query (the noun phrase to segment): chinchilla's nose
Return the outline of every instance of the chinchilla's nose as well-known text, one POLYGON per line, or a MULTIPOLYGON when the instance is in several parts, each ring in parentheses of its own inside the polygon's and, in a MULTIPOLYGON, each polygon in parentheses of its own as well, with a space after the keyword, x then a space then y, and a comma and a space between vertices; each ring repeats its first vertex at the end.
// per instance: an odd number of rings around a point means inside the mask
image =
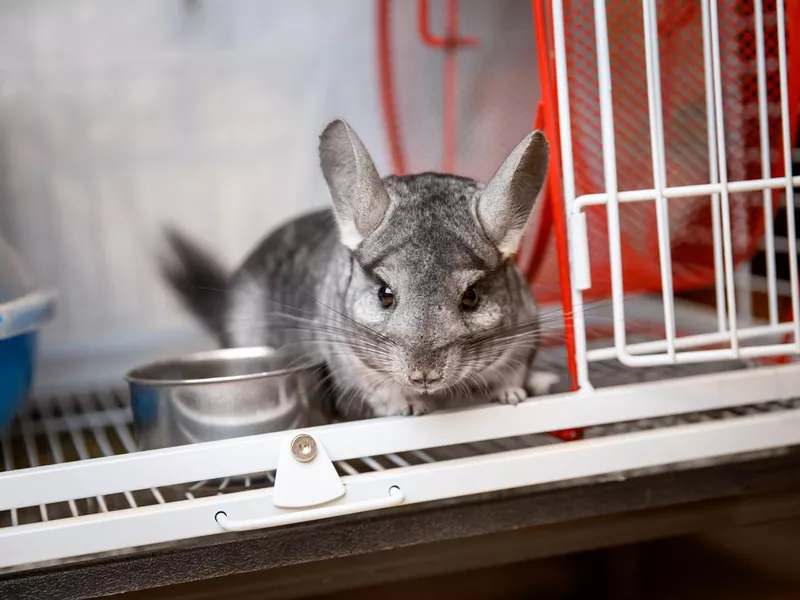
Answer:
POLYGON ((413 384, 426 386, 437 382, 441 379, 441 375, 438 371, 432 370, 414 370, 409 374, 409 379, 413 384))

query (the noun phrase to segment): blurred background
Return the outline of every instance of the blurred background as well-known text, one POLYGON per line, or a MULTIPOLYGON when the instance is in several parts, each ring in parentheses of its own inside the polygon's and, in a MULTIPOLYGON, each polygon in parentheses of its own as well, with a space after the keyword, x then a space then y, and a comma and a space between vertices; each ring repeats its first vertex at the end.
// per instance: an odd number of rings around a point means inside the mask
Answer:
MULTIPOLYGON (((38 387, 95 385, 156 354, 209 345, 160 280, 155 263, 163 226, 173 224, 206 245, 233 269, 265 234, 289 218, 330 203, 316 156, 317 137, 328 121, 341 115, 355 127, 383 175, 391 171, 379 90, 375 3, 362 0, 267 2, 256 0, 33 0, 9 0, 0 6, 0 233, 16 249, 40 288, 58 290, 57 316, 42 334, 38 387)), ((480 51, 459 51, 457 116, 460 124, 455 172, 486 179, 515 144, 531 129, 539 94, 531 4, 523 0, 461 0, 459 31, 480 38, 480 51)), ((416 2, 394 2, 391 6, 391 31, 398 113, 409 171, 442 170, 442 51, 424 46, 418 36, 416 2)), ((445 32, 444 2, 434 2, 429 11, 432 32, 445 32)))

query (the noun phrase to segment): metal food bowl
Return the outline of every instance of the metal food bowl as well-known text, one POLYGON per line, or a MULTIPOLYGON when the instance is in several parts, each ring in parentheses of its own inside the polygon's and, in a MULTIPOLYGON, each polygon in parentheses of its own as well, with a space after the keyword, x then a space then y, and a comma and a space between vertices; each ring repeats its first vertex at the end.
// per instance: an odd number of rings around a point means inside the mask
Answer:
POLYGON ((225 349, 191 354, 180 358, 153 363, 134 369, 125 376, 129 385, 137 445, 144 450, 300 428, 323 422, 325 397, 323 367, 320 363, 298 362, 297 358, 269 347, 225 349))

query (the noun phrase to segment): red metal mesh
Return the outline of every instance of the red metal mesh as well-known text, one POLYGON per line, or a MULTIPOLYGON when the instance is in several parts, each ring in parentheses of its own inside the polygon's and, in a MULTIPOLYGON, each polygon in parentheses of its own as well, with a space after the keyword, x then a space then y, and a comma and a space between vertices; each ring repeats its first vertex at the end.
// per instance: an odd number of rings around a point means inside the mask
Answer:
MULTIPOLYGON (((710 183, 701 10, 699 1, 658 2, 659 49, 668 186, 710 183)), ((653 189, 642 8, 640 1, 620 0, 607 2, 619 190, 653 189)), ((758 108, 756 47, 752 0, 719 0, 720 47, 728 181, 761 178, 758 108)), ((589 2, 567 0, 564 5, 576 195, 605 192, 604 183, 593 13, 589 2)), ((669 219, 675 291, 711 284, 714 278, 710 197, 669 200, 669 219)), ((623 277, 627 292, 661 289, 654 202, 643 202, 620 205, 621 240, 623 252, 623 277)), ((782 174, 780 99, 775 0, 764 1, 766 75, 770 141, 774 176, 782 174)), ((761 192, 731 195, 732 242, 735 263, 750 257, 764 229, 761 192)), ((592 281, 589 299, 610 296, 608 237, 605 207, 590 207, 587 212, 592 281)), ((555 300, 558 281, 557 258, 552 241, 544 254, 534 286, 538 298, 555 300)))

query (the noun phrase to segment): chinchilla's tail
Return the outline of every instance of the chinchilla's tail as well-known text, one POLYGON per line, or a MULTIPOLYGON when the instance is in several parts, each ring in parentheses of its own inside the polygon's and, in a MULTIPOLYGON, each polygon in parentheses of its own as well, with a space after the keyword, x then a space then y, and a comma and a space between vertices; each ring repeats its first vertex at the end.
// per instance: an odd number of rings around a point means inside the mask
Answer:
POLYGON ((161 258, 161 270, 164 277, 177 293, 185 307, 194 314, 206 328, 220 340, 224 338, 224 316, 226 305, 226 290, 228 278, 224 270, 215 259, 175 230, 167 229, 165 233, 170 252, 161 258))

